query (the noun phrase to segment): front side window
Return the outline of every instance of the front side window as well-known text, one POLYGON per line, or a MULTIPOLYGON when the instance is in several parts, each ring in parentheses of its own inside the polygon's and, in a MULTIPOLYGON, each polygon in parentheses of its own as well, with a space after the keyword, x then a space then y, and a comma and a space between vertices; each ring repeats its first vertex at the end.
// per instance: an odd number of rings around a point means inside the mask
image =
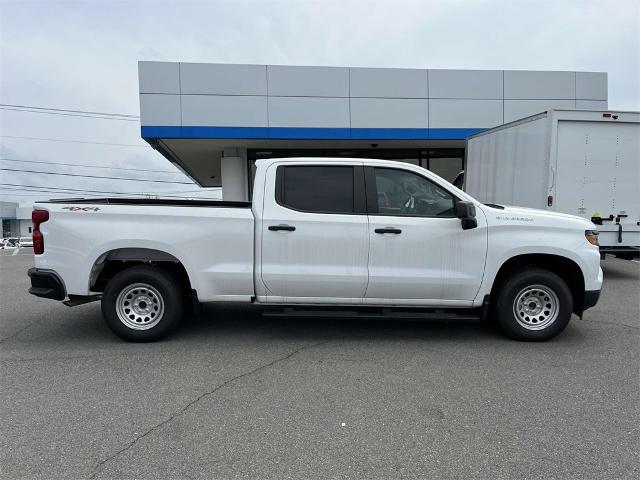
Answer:
POLYGON ((424 177, 409 171, 389 168, 374 168, 377 191, 378 214, 383 215, 439 217, 455 217, 455 198, 447 191, 424 177))
POLYGON ((346 214, 354 213, 354 169, 350 166, 286 166, 281 168, 283 173, 277 172, 282 176, 280 180, 281 184, 278 201, 283 206, 304 212, 346 214))

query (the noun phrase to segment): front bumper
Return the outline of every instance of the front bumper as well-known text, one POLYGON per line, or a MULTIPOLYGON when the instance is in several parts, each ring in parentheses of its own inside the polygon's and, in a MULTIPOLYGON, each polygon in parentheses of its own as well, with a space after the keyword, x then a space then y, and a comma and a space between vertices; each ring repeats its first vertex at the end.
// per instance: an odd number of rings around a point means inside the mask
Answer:
POLYGON ((45 270, 34 268, 30 268, 28 271, 28 275, 31 280, 31 288, 28 290, 31 294, 39 297, 57 300, 64 300, 66 296, 66 292, 64 284, 56 272, 49 270, 45 270))
POLYGON ((601 290, 596 290, 592 291, 585 291, 582 309, 583 311, 596 305, 598 301, 600 296, 601 290))

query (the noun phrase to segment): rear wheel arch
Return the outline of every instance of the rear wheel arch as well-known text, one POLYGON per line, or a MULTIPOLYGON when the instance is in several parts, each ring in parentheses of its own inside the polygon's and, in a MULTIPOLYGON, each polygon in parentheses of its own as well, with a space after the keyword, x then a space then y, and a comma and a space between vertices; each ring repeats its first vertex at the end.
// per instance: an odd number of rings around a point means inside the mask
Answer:
POLYGON ((519 272, 529 269, 535 268, 547 270, 553 273, 559 277, 564 281, 571 292, 573 300, 573 312, 579 315, 583 312, 583 307, 585 288, 584 276, 581 269, 577 263, 570 259, 559 255, 549 254, 522 254, 510 258, 501 265, 494 279, 490 296, 491 299, 496 299, 499 289, 504 282, 519 272))
POLYGON ((108 282, 118 274, 129 268, 142 265, 151 265, 162 269, 174 278, 184 294, 191 295, 194 291, 191 279, 183 263, 173 255, 158 249, 140 248, 118 248, 106 252, 96 259, 91 268, 89 279, 89 290, 96 292, 103 292, 108 282))

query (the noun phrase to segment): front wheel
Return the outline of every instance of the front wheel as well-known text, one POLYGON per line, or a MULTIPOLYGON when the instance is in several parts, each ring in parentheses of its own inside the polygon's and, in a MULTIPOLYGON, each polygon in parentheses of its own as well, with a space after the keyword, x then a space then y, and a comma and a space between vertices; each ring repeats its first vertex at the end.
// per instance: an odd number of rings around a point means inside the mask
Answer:
POLYGON ((564 330, 571 318, 573 301, 571 292, 565 282, 558 275, 546 270, 533 268, 516 273, 513 277, 505 281, 500 287, 495 311, 502 330, 510 337, 521 340, 538 341, 550 340, 564 330))
POLYGON ((157 340, 165 335, 177 325, 181 318, 183 309, 182 298, 179 286, 167 272, 155 266, 137 266, 123 270, 111 279, 104 290, 102 300, 102 311, 105 322, 114 333, 125 340, 141 342, 157 340))

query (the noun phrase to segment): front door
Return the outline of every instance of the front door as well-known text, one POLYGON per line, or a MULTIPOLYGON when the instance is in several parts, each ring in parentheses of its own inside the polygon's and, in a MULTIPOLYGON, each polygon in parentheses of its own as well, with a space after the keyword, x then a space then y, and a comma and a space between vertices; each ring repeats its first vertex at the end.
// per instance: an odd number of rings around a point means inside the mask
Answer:
POLYGON ((455 203, 458 199, 445 188, 416 171, 399 168, 383 167, 365 167, 369 218, 370 255, 369 260, 369 281, 364 303, 387 303, 393 299, 397 304, 416 305, 441 304, 449 301, 453 304, 465 305, 474 299, 481 283, 487 248, 486 219, 479 213, 477 229, 462 230, 460 219, 455 217, 455 203))
POLYGON ((265 200, 262 223, 261 277, 270 302, 304 303, 361 303, 367 284, 368 232, 368 221, 365 209, 363 166, 356 161, 353 165, 314 164, 311 160, 308 166, 280 164, 268 168, 265 186, 275 186, 265 188, 265 200))

